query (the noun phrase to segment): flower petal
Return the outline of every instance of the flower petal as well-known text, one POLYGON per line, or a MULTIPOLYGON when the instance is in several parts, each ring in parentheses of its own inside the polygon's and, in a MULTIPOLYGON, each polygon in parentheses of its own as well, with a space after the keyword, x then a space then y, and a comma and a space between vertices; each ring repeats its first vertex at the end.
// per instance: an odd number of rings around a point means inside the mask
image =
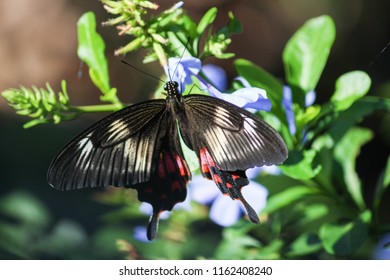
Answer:
POLYGON ((283 89, 283 97, 282 104, 285 109, 287 121, 289 129, 291 135, 293 135, 296 133, 295 116, 294 114, 293 107, 292 92, 290 87, 286 86, 284 86, 283 89))
MULTIPOLYGON (((151 215, 153 211, 153 210, 152 206, 148 203, 142 202, 139 209, 140 209, 141 212, 147 215, 151 215)), ((160 219, 167 219, 170 215, 170 211, 163 211, 159 216, 160 219)))
POLYGON ((207 205, 212 203, 211 202, 220 194, 220 192, 213 181, 209 180, 207 180, 200 175, 198 175, 193 177, 192 181, 188 184, 191 199, 201 204, 207 205))
POLYGON ((192 57, 184 57, 180 58, 174 57, 168 58, 168 67, 164 68, 166 74, 171 80, 179 83, 183 88, 184 91, 184 87, 189 84, 192 84, 191 76, 198 74, 201 68, 201 62, 198 58, 192 57))
MULTIPOLYGON (((268 193, 268 191, 265 187, 258 183, 250 180, 250 184, 246 186, 242 189, 242 193, 244 197, 247 201, 258 214, 266 205, 268 193)), ((242 206, 243 211, 244 211, 244 207, 242 206)))
POLYGON ((246 172, 245 172, 248 179, 252 179, 257 177, 260 173, 262 169, 260 168, 262 167, 255 167, 253 168, 247 169, 246 172))
POLYGON ((316 94, 314 90, 311 91, 307 93, 306 92, 305 99, 305 106, 308 107, 310 106, 315 102, 316 98, 316 94))
POLYGON ((248 88, 251 87, 250 83, 244 78, 241 76, 237 76, 239 77, 234 78, 234 80, 241 82, 244 88, 248 88))
POLYGON ((226 91, 227 89, 227 77, 226 73, 223 68, 213 64, 207 64, 202 67, 202 72, 213 85, 220 91, 226 91))
POLYGON ((248 88, 242 88, 230 94, 221 93, 215 90, 209 90, 211 95, 224 100, 242 108, 251 109, 261 110, 266 111, 270 111, 272 106, 271 101, 267 98, 266 91, 259 88, 252 87, 248 88))
POLYGON ((149 243, 152 242, 147 237, 147 228, 142 226, 135 226, 133 232, 134 230, 133 234, 134 238, 140 241, 145 243, 149 243))
POLYGON ((213 203, 210 209, 210 219, 220 226, 226 227, 230 226, 234 224, 238 221, 242 214, 242 210, 240 205, 241 205, 239 201, 233 201, 230 197, 220 194, 217 198, 213 203))
POLYGON ((386 233, 388 234, 383 235, 375 247, 374 251, 373 252, 373 259, 380 260, 390 260, 390 249, 388 248, 390 241, 390 233, 386 233))

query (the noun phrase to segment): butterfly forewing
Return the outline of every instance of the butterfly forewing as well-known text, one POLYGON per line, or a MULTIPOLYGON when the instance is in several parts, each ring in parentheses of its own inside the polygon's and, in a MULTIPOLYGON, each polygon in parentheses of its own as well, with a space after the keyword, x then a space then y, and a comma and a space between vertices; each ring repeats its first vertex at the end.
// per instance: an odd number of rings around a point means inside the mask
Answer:
POLYGON ((112 185, 119 186, 129 186, 150 180, 154 167, 152 163, 157 155, 156 151, 161 146, 162 140, 167 133, 166 126, 165 100, 152 100, 131 106, 116 112, 103 119, 85 131, 68 144, 57 156, 53 161, 48 171, 48 181, 56 189, 65 190, 112 185))
POLYGON ((198 152, 201 148, 206 147, 214 160, 218 164, 221 169, 230 171, 243 170, 256 166, 279 164, 283 162, 287 157, 287 149, 285 143, 276 131, 269 125, 257 116, 239 107, 219 99, 203 95, 198 95, 194 94, 184 97, 184 105, 185 109, 181 116, 180 127, 185 143, 198 152))

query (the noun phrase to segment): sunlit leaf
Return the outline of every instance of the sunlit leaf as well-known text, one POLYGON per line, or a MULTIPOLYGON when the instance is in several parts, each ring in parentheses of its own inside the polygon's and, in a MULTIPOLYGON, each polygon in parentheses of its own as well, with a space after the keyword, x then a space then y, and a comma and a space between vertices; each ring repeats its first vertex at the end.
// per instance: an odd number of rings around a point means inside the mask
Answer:
POLYGON ((288 42, 283 53, 283 59, 285 67, 287 81, 291 85, 299 88, 306 92, 314 90, 322 73, 329 55, 330 50, 333 44, 335 37, 335 25, 330 16, 321 16, 309 20, 294 34, 288 42))
POLYGON ((312 195, 318 193, 315 189, 307 186, 293 186, 295 187, 290 187, 283 191, 273 195, 268 198, 266 207, 262 211, 263 213, 270 214, 298 201, 306 197, 307 196, 312 195))
POLYGON ((283 173, 292 178, 297 179, 306 180, 315 177, 319 173, 321 169, 321 165, 320 165, 315 162, 316 152, 315 150, 306 150, 302 152, 294 151, 290 152, 287 160, 284 164, 279 167, 283 172, 283 173))
POLYGON ((208 26, 210 26, 214 21, 217 15, 218 9, 215 7, 213 7, 206 12, 198 24, 197 27, 196 31, 198 36, 203 34, 208 26))
POLYGON ((105 44, 102 38, 96 31, 96 22, 94 13, 88 12, 83 15, 80 18, 77 25, 78 27, 78 48, 77 52, 80 59, 88 65, 90 77, 93 82, 99 89, 103 94, 107 93, 110 89, 109 80, 108 70, 108 66, 105 54, 105 44))
POLYGON ((385 168, 379 179, 376 187, 374 201, 374 206, 376 210, 378 208, 381 201, 383 195, 386 191, 390 185, 390 155, 387 160, 387 163, 385 168))
POLYGON ((354 220, 349 222, 329 223, 323 225, 320 229, 319 234, 324 246, 325 250, 332 255, 347 256, 351 255, 355 252, 360 248, 367 237, 369 224, 371 220, 371 212, 368 210, 362 213, 354 220))
POLYGON ((336 88, 335 92, 331 98, 331 100, 334 104, 336 110, 344 110, 348 108, 358 99, 362 97, 369 91, 371 84, 371 80, 369 76, 365 72, 361 71, 354 71, 345 74, 340 77, 336 82, 336 88))
POLYGON ((336 145, 334 151, 334 156, 335 160, 339 163, 342 168, 343 174, 343 178, 346 188, 351 196, 355 202, 361 209, 365 209, 365 203, 363 197, 360 180, 355 170, 355 162, 358 155, 361 147, 370 140, 372 139, 373 135, 371 131, 363 128, 353 127, 347 132, 344 136, 336 145))
POLYGON ((300 236, 289 245, 288 248, 287 256, 291 257, 302 256, 310 254, 317 252, 322 249, 322 243, 317 234, 308 232, 306 233, 305 233, 300 236))

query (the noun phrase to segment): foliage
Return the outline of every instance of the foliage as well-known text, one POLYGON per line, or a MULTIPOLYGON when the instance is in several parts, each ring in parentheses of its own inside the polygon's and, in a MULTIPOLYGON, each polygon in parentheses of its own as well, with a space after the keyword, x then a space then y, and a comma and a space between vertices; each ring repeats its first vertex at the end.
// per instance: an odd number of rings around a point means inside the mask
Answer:
MULTIPOLYGON (((372 200, 367 200, 363 194, 364 186, 356 170, 356 160, 363 145, 373 138, 373 131, 358 126, 364 117, 377 110, 390 110, 390 100, 373 96, 366 96, 371 86, 371 79, 365 72, 356 70, 341 75, 335 82, 335 89, 329 100, 321 104, 306 101, 317 87, 335 39, 336 29, 334 22, 328 15, 308 20, 291 38, 283 51, 283 61, 285 68, 285 84, 278 78, 246 59, 235 59, 233 65, 238 75, 246 80, 251 86, 265 89, 272 104, 272 111, 259 113, 280 132, 289 147, 289 158, 280 168, 281 174, 260 173, 255 180, 268 188, 269 194, 267 205, 261 213, 262 223, 255 226, 242 219, 231 227, 222 228, 212 224, 207 217, 208 207, 192 202, 190 212, 182 210, 173 212, 169 221, 162 222, 160 238, 152 243, 144 243, 132 237, 117 236, 118 248, 129 258, 166 258, 171 259, 194 258, 247 259, 289 259, 370 258, 374 242, 379 235, 389 231, 390 225, 382 224, 378 216, 378 210, 390 183, 390 156, 377 183, 372 200), (288 102, 285 93, 287 87, 291 92, 290 106, 283 106, 288 102)), ((149 15, 149 10, 157 10, 158 6, 147 1, 119 1, 103 0, 106 11, 115 16, 104 24, 118 27, 120 35, 133 36, 128 44, 116 51, 117 56, 142 48, 149 51, 143 62, 148 63, 158 60, 163 67, 168 64, 168 57, 192 56, 202 60, 211 56, 221 59, 230 58, 235 54, 225 52, 231 40, 232 35, 241 31, 240 22, 230 13, 227 25, 213 33, 212 25, 217 15, 217 8, 211 8, 197 24, 187 15, 180 2, 169 9, 158 14, 149 15)), ((104 41, 96 31, 94 15, 90 12, 83 15, 78 22, 79 47, 78 55, 88 66, 91 80, 101 92, 101 100, 109 104, 78 107, 72 106, 63 80, 62 91, 56 95, 48 84, 46 89, 31 88, 9 89, 1 94, 19 114, 33 118, 25 127, 46 123, 73 119, 84 113, 116 110, 124 106, 116 95, 116 90, 110 84, 104 41)), ((95 198, 102 203, 119 206, 119 210, 107 214, 104 219, 109 224, 132 221, 135 225, 144 219, 138 208, 134 195, 115 189, 95 198)), ((27 226, 37 222, 42 233, 48 219, 33 221, 34 211, 44 211, 36 204, 36 209, 25 216, 21 214, 17 219, 25 220, 21 223, 27 226)), ((0 246, 11 246, 10 253, 22 258, 34 257, 34 252, 22 252, 22 244, 12 247, 11 243, 1 242, 0 246)), ((235 82, 229 91, 243 86, 235 82)), ((7 231, 7 225, 2 225, 3 233, 7 231)), ((328 93, 314 92, 317 96, 328 93)), ((10 201, 1 206, 9 205, 10 201)))

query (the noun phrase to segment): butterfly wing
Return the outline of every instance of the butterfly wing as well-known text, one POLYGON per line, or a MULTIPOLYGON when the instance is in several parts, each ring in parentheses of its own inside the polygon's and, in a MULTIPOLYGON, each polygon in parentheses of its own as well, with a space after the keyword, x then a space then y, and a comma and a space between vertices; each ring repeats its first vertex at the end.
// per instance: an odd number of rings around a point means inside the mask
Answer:
POLYGON ((150 180, 155 167, 151 164, 157 156, 156 152, 161 144, 166 133, 164 129, 166 118, 164 113, 166 106, 165 99, 148 101, 127 107, 108 116, 86 130, 73 140, 58 154, 49 167, 48 176, 48 181, 55 189, 66 190, 113 185, 118 186, 130 186, 150 180))
POLYGON ((191 95, 184 97, 184 109, 179 113, 181 134, 185 143, 198 154, 202 175, 208 179, 213 180, 223 194, 228 195, 233 199, 238 200, 243 204, 251 221, 255 223, 260 222, 256 212, 244 198, 241 192, 242 187, 250 183, 245 174, 246 169, 256 166, 279 164, 286 160, 288 152, 285 143, 277 132, 269 125, 257 116, 241 108, 222 100, 202 95, 191 95))
POLYGON ((195 150, 206 147, 211 156, 217 165, 223 170, 231 171, 240 170, 244 170, 257 166, 280 164, 287 158, 288 151, 284 142, 280 135, 269 125, 259 117, 243 109, 225 101, 208 96, 194 94, 184 97, 184 111, 181 115, 180 129, 186 144, 191 148, 195 150))
POLYGON ((184 201, 186 197, 186 186, 191 176, 181 150, 176 122, 171 111, 166 109, 166 100, 152 100, 131 106, 110 115, 95 124, 82 133, 67 145, 56 157, 49 168, 48 175, 48 181, 55 189, 67 190, 111 185, 129 187, 137 190, 139 200, 152 204, 153 212, 149 222, 147 238, 152 239, 156 236, 159 216, 162 211, 171 210, 176 203, 184 201))

